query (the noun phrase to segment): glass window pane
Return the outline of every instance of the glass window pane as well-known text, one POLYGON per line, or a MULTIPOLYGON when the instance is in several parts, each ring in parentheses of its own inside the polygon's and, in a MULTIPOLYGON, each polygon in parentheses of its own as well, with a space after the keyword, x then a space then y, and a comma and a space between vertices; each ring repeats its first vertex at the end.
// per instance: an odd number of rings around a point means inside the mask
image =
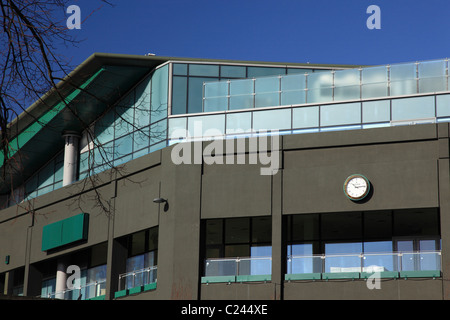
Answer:
POLYGON ((358 69, 350 69, 346 70, 340 70, 335 72, 334 77, 334 86, 337 87, 356 86, 360 84, 360 70, 358 69))
POLYGON ((431 118, 435 117, 434 96, 427 96, 426 97, 422 97, 402 99, 392 99, 392 120, 403 120, 416 119, 431 118))
POLYGON ((300 90, 302 90, 306 88, 306 76, 303 74, 293 74, 295 75, 290 75, 281 77, 281 91, 300 90))
POLYGON ((409 210, 405 210, 394 212, 394 236, 435 236, 439 235, 439 217, 437 213, 436 209, 413 209, 409 210))
POLYGON ((286 68, 272 67, 248 67, 248 78, 252 78, 268 76, 275 75, 282 75, 286 74, 286 68))
POLYGON ((170 119, 169 120, 169 137, 170 139, 174 139, 183 138, 187 136, 187 119, 185 118, 172 118, 170 119))
POLYGON ((392 238, 392 215, 391 211, 378 211, 376 212, 365 212, 363 217, 364 221, 364 234, 365 238, 369 239, 380 238, 392 238))
POLYGON ((160 142, 167 139, 167 120, 163 120, 158 122, 151 125, 150 128, 150 145, 152 145, 160 142))
POLYGON ((250 132, 251 130, 251 121, 252 113, 250 112, 243 112, 241 113, 233 113, 227 114, 226 123, 227 126, 226 131, 227 134, 239 133, 250 132))
POLYGON ((436 99, 437 107, 436 105, 437 111, 437 117, 439 117, 450 116, 450 95, 438 95, 437 94, 436 99))
POLYGON ((204 99, 204 112, 224 111, 228 109, 228 97, 210 97, 204 99))
POLYGON ((255 93, 277 92, 280 90, 280 78, 278 77, 267 77, 263 78, 259 78, 255 79, 255 93))
POLYGON ((280 105, 280 95, 277 91, 273 93, 257 93, 255 96, 255 108, 263 107, 278 106, 280 105))
POLYGON ((174 115, 187 113, 187 77, 178 77, 174 76, 172 82, 173 91, 172 96, 172 108, 171 113, 174 115))
POLYGON ((205 82, 218 80, 219 79, 205 78, 200 78, 190 77, 188 87, 188 113, 201 113, 203 110, 203 83, 205 82))
POLYGON ((305 104, 306 102, 306 90, 295 90, 291 91, 283 91, 281 94, 281 105, 296 105, 305 104))
POLYGON ((319 214, 305 214, 303 215, 293 215, 291 222, 292 223, 291 230, 292 232, 290 241, 297 241, 318 240, 320 234, 319 221, 319 214))
POLYGON ((225 244, 244 243, 249 243, 250 237, 250 218, 231 218, 229 219, 225 219, 225 244))
POLYGON ((416 73, 417 67, 415 63, 406 63, 408 64, 403 64, 391 65, 390 68, 390 80, 393 81, 412 79, 416 79, 416 73))
POLYGON ((187 64, 184 64, 176 63, 174 64, 173 65, 173 74, 176 75, 187 75, 187 64))
POLYGON ((271 110, 255 112, 253 114, 253 129, 257 131, 262 130, 276 130, 291 129, 291 109, 280 109, 278 110, 271 110))
POLYGON ((419 93, 428 92, 438 92, 447 90, 446 66, 447 62, 443 60, 441 61, 437 61, 421 62, 418 64, 419 80, 419 93))
POLYGON ((225 81, 221 82, 209 82, 205 83, 204 88, 204 111, 207 112, 219 111, 223 111, 228 109, 228 82, 225 81))
POLYGON ((416 70, 417 69, 416 64, 401 64, 399 65, 392 65, 390 68, 390 95, 392 96, 412 94, 417 93, 417 89, 416 70))
POLYGON ((361 213, 357 212, 350 212, 346 213, 329 213, 322 215, 321 233, 322 239, 336 240, 337 239, 361 239, 362 235, 362 217, 361 213))
POLYGON ((288 68, 287 70, 287 74, 297 74, 312 73, 313 71, 312 69, 302 68, 288 68))
POLYGON ((246 257, 250 256, 250 245, 248 244, 240 244, 236 245, 226 245, 225 248, 225 257, 246 257))
POLYGON ((223 79, 223 77, 238 78, 245 78, 246 76, 246 67, 240 66, 221 66, 220 73, 221 71, 220 75, 223 79))
POLYGON ((320 73, 314 73, 307 76, 307 85, 308 89, 306 102, 309 103, 323 102, 332 101, 333 90, 332 87, 333 75, 329 72, 322 72, 320 73))
POLYGON ((444 60, 438 60, 440 61, 436 61, 420 62, 418 65, 418 74, 419 78, 438 77, 442 77, 446 75, 446 61, 444 60))
POLYGON ((319 73, 307 74, 307 86, 309 90, 316 89, 327 88, 332 87, 333 83, 333 74, 330 72, 323 72, 319 73))
POLYGON ((361 72, 361 80, 362 84, 370 84, 383 83, 387 83, 388 77, 388 68, 384 66, 380 67, 375 67, 363 68, 361 72))
POLYGON ((252 243, 271 243, 272 241, 271 236, 272 238, 272 231, 271 233, 272 227, 271 222, 272 222, 270 217, 255 217, 253 218, 252 219, 252 243))
POLYGON ((321 106, 320 115, 320 126, 333 126, 349 124, 355 124, 361 122, 361 103, 348 103, 350 104, 327 105, 321 106))
POLYGON ((363 102, 362 107, 363 105, 363 123, 374 122, 379 122, 390 121, 390 100, 381 100, 379 101, 373 101, 363 102))
POLYGON ((230 110, 234 110, 245 109, 254 108, 254 96, 250 94, 251 95, 242 95, 230 96, 229 103, 229 108, 230 110))
POLYGON ((151 83, 150 78, 148 78, 142 82, 137 86, 136 91, 136 102, 134 106, 135 108, 135 120, 134 122, 136 127, 143 127, 147 126, 150 122, 150 92, 151 86, 150 88, 151 83))
POLYGON ((144 148, 149 146, 150 137, 149 134, 149 127, 146 127, 134 132, 133 137, 133 151, 136 151, 144 148))
POLYGON ((164 67, 157 69, 154 73, 152 77, 151 86, 151 122, 155 122, 167 116, 168 90, 168 66, 164 66, 164 67))
POLYGON ((252 79, 246 79, 244 80, 236 80, 230 81, 230 95, 234 96, 235 95, 248 95, 253 93, 254 91, 254 80, 252 79))
POLYGON ((192 76, 205 76, 218 77, 219 75, 219 66, 217 65, 197 64, 190 64, 189 67, 189 75, 192 76))
POLYGON ((52 161, 49 163, 40 170, 38 176, 39 174, 38 186, 41 187, 47 186, 54 183, 54 161, 52 161))
POLYGON ((123 137, 116 140, 115 139, 114 152, 114 158, 119 158, 125 155, 132 153, 133 141, 133 134, 130 134, 123 137))
POLYGON ((319 125, 319 107, 317 106, 313 107, 294 108, 293 111, 293 125, 292 123, 293 128, 305 128, 318 127, 319 125))
POLYGON ((223 242, 223 220, 221 219, 212 219, 206 221, 206 229, 205 242, 207 245, 214 244, 222 244, 223 242))
POLYGON ((219 97, 228 96, 228 81, 221 81, 217 82, 205 82, 204 87, 204 96, 207 97, 219 97))
POLYGON ((134 122, 133 123, 134 113, 134 109, 131 107, 117 107, 116 110, 116 119, 114 123, 115 137, 116 138, 120 137, 128 133, 133 130, 134 122))
POLYGON ((95 124, 94 134, 98 142, 98 143, 102 144, 113 140, 114 138, 114 129, 113 125, 114 121, 114 111, 110 110, 98 121, 95 124))
POLYGON ((63 179, 64 164, 63 162, 59 162, 55 164, 55 168, 54 179, 55 182, 62 181, 63 179))
POLYGON ((158 234, 159 230, 158 227, 154 227, 150 229, 149 228, 148 243, 148 250, 156 250, 158 247, 158 234))
POLYGON ((362 99, 378 97, 383 97, 388 96, 388 87, 387 82, 385 83, 364 84, 362 84, 361 89, 361 97, 362 99))
POLYGON ((189 117, 188 120, 188 131, 191 137, 223 135, 225 127, 225 115, 211 115, 207 116, 189 117))
POLYGON ((360 254, 362 251, 362 243, 360 242, 346 242, 344 243, 326 243, 325 246, 325 255, 342 254, 360 254))

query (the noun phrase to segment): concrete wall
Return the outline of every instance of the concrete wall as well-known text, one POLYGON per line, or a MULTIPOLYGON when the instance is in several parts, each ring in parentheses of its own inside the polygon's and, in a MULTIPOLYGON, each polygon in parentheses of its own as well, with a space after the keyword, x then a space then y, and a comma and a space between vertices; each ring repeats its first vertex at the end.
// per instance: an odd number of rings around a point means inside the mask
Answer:
POLYGON ((282 216, 291 214, 440 207, 444 278, 448 272, 450 243, 449 231, 450 197, 449 140, 449 124, 439 124, 282 136, 279 170, 274 176, 260 174, 261 164, 199 164, 175 165, 171 160, 172 146, 127 163, 123 169, 112 173, 108 171, 97 176, 96 189, 82 181, 40 197, 28 203, 3 210, 0 214, 0 273, 7 273, 25 265, 25 292, 36 294, 40 281, 35 265, 40 262, 76 252, 107 241, 108 283, 107 298, 114 298, 118 274, 124 272, 124 260, 127 254, 120 237, 155 226, 159 226, 158 269, 158 285, 156 290, 125 298, 130 299, 353 299, 361 298, 402 299, 448 299, 450 292, 448 286, 441 278, 418 281, 400 279, 383 282, 381 291, 368 290, 364 281, 347 281, 285 282, 283 271, 284 249, 282 216), (272 282, 262 283, 200 284, 201 254, 200 220, 205 219, 272 215, 272 282), (81 212, 87 212, 90 216, 88 240, 59 250, 42 252, 41 247, 43 226, 81 212), (373 192, 367 201, 355 204, 345 197, 342 188, 345 179, 352 173, 362 173, 373 183, 373 192), (158 197, 168 198, 168 210, 164 210, 164 204, 155 204, 152 200, 158 197), (97 206, 97 194, 111 211, 107 214, 97 206), (10 256, 9 264, 2 263, 6 255, 10 256))

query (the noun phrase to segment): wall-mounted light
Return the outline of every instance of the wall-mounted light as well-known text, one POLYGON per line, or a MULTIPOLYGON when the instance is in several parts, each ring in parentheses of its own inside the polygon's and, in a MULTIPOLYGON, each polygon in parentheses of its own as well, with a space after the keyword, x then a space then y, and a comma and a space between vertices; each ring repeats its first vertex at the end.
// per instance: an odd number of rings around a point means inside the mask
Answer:
POLYGON ((159 203, 157 204, 163 203, 167 203, 167 199, 161 198, 156 198, 152 201, 155 203, 159 203))
POLYGON ((158 198, 153 199, 153 202, 159 204, 164 203, 164 212, 167 212, 169 208, 168 200, 160 197, 158 198))

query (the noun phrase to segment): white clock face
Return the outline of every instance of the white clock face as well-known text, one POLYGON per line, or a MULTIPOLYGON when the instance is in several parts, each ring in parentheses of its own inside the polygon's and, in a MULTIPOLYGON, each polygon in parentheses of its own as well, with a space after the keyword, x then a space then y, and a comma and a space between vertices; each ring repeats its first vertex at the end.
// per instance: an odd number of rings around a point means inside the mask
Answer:
POLYGON ((344 190, 346 194, 350 199, 355 200, 360 200, 362 199, 368 194, 369 190, 369 184, 367 180, 363 176, 357 175, 353 175, 355 176, 350 176, 346 181, 344 185, 344 190))

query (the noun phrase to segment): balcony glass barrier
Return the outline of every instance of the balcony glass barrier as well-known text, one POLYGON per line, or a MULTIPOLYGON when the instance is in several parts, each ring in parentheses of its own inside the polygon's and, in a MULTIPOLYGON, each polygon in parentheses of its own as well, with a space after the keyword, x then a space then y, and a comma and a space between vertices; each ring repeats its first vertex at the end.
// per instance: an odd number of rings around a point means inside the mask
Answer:
POLYGON ((450 122, 450 93, 440 93, 421 96, 386 98, 387 99, 351 102, 327 103, 315 105, 295 106, 288 106, 280 108, 256 109, 200 115, 192 115, 185 117, 169 117, 169 144, 187 140, 191 138, 200 139, 223 137, 249 137, 254 136, 260 131, 274 131, 269 134, 291 134, 327 131, 336 131, 371 128, 441 122, 450 122))
POLYGON ((155 283, 157 280, 157 266, 152 266, 146 268, 126 273, 119 275, 119 291, 146 285, 151 283, 155 283))
POLYGON ((258 275, 270 275, 272 271, 271 270, 271 257, 245 257, 243 258, 238 257, 234 258, 221 258, 207 259, 205 262, 205 277, 226 276, 235 276, 258 275))
POLYGON ((363 99, 410 95, 424 93, 431 93, 448 91, 448 59, 430 61, 396 64, 383 66, 360 68, 314 73, 296 74, 238 80, 207 82, 203 83, 203 112, 222 111, 268 107, 322 103, 363 99))
POLYGON ((429 252, 408 252, 361 254, 343 255, 324 255, 302 256, 288 256, 287 261, 287 274, 320 273, 365 272, 369 273, 391 271, 397 272, 408 271, 428 271, 441 270, 441 251, 431 251, 429 252))
POLYGON ((86 300, 94 298, 105 295, 106 291, 106 279, 102 280, 89 283, 88 284, 58 292, 49 293, 45 298, 57 299, 70 300, 86 300))

